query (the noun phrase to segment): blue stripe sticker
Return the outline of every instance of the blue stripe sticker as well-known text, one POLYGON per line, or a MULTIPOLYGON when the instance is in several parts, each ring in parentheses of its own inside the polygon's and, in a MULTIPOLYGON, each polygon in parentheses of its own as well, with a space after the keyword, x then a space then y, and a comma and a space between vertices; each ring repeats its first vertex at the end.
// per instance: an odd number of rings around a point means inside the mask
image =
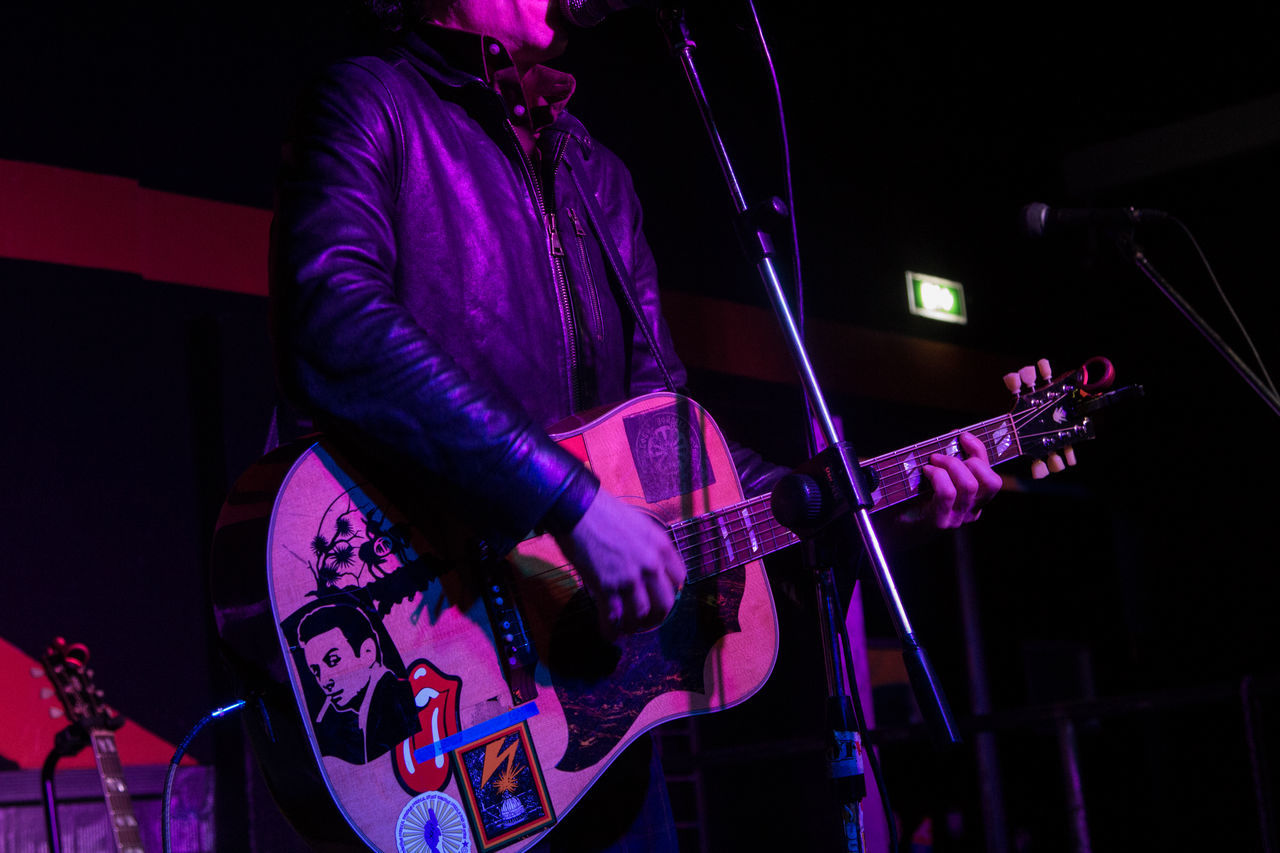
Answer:
POLYGON ((456 734, 414 751, 413 757, 415 762, 422 763, 454 750, 473 743, 532 717, 539 713, 535 700, 518 706, 487 721, 460 731, 456 734))

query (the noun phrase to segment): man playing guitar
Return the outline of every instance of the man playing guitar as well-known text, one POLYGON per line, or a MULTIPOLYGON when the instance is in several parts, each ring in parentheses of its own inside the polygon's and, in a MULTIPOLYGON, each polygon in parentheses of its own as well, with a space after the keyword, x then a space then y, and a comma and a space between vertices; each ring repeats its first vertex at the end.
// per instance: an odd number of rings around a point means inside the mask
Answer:
MULTIPOLYGON (((686 384, 660 309, 655 266, 642 232, 639 204, 624 166, 564 108, 576 81, 542 64, 563 51, 570 28, 552 0, 407 0, 378 4, 399 36, 383 54, 337 63, 302 102, 281 178, 272 252, 273 328, 283 395, 316 426, 422 483, 447 484, 469 529, 468 547, 501 555, 532 530, 548 533, 577 570, 607 637, 625 635, 661 624, 680 596, 687 569, 667 529, 608 490, 578 456, 548 436, 550 426, 578 412, 686 384)), ((676 850, 663 792, 642 749, 638 760, 621 759, 590 794, 610 806, 585 801, 543 841, 554 849, 609 849, 627 837, 636 849, 676 850), (617 804, 628 788, 636 789, 643 806, 617 804), (608 785, 609 776, 630 777, 630 784, 608 785)), ((935 454, 921 470, 929 496, 901 517, 909 526, 948 528, 973 520, 1000 487, 982 442, 965 434, 959 455, 935 454)), ((782 472, 748 449, 730 445, 744 493, 765 493, 782 472)))

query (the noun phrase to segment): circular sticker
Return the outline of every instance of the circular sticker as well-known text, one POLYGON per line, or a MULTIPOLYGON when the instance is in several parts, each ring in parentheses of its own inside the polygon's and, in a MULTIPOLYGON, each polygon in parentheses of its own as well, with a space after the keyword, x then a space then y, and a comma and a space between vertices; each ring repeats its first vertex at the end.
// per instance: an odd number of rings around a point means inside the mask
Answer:
POLYGON ((428 792, 414 797, 403 809, 397 822, 395 838, 399 853, 469 853, 472 849, 467 820, 460 804, 448 796, 438 792, 428 792))

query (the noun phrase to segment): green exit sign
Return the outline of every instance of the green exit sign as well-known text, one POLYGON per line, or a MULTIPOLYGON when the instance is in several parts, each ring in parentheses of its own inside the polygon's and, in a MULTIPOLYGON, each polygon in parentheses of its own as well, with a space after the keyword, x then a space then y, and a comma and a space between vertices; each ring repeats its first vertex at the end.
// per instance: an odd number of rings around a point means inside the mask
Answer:
POLYGON ((962 284, 939 277, 908 271, 906 275, 910 313, 917 315, 946 322, 962 324, 968 323, 962 284))

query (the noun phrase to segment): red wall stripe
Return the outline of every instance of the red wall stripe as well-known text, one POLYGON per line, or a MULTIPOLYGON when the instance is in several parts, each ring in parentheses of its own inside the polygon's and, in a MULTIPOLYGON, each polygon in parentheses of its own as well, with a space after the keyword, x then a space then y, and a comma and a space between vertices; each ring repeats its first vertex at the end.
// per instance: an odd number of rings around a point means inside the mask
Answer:
MULTIPOLYGON (((270 211, 142 188, 136 180, 23 162, 0 160, 0 257, 29 260, 134 273, 146 279, 261 296, 266 296, 270 211)), ((811 356, 827 391, 983 413, 1007 400, 999 376, 1017 366, 988 353, 944 343, 835 323, 813 322, 809 330, 811 356)), ((773 317, 766 310, 671 290, 663 295, 676 346, 689 365, 769 382, 795 383, 795 374, 773 317)))
POLYGON ((39 164, 0 160, 0 257, 71 265, 138 274, 146 279, 265 296, 267 254, 270 211, 145 189, 134 179, 95 174, 39 164))

